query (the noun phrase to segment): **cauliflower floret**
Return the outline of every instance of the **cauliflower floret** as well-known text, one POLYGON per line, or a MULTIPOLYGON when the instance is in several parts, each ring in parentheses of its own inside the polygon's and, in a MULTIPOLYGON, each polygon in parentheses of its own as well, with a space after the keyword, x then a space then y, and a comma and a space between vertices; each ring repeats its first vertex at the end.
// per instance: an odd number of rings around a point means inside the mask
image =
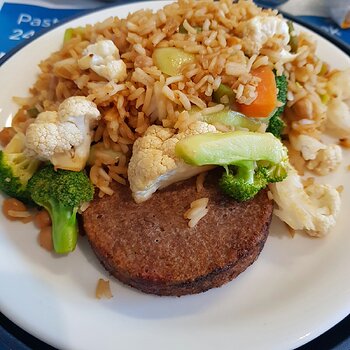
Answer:
POLYGON ((271 184, 269 186, 271 192, 274 200, 278 206, 273 213, 295 230, 305 230, 309 235, 319 237, 325 236, 335 226, 337 216, 340 210, 341 199, 337 190, 329 185, 313 184, 304 189, 301 178, 294 169, 290 167, 287 178, 282 182, 271 184))
POLYGON ((323 175, 321 176, 327 175, 332 172, 336 170, 342 161, 342 150, 340 146, 336 145, 328 145, 327 148, 323 149, 318 152, 316 157, 314 160, 310 160, 307 164, 307 168, 313 171, 318 175, 323 175))
POLYGON ((78 117, 82 117, 87 118, 90 120, 96 120, 99 118, 100 114, 99 110, 97 109, 96 104, 82 96, 74 96, 69 98, 68 98, 62 102, 59 106, 58 111, 58 116, 61 121, 74 121, 78 117))
POLYGON ((343 100, 345 100, 350 99, 350 69, 348 69, 343 71, 339 71, 333 74, 330 78, 327 85, 327 88, 331 95, 338 97, 343 100))
POLYGON ((302 157, 306 160, 306 167, 314 172, 318 175, 327 175, 332 172, 336 170, 342 161, 342 151, 340 146, 334 144, 328 145, 324 144, 318 140, 308 135, 297 135, 299 136, 290 135, 290 141, 293 148, 301 152, 302 157))
MULTIPOLYGON (((349 137, 350 131, 350 108, 348 104, 344 102, 341 98, 337 97, 338 98, 332 98, 329 102, 327 108, 327 121, 326 125, 329 130, 336 136, 340 138, 344 138, 349 137)), ((350 82, 350 78, 349 79, 350 82)))
POLYGON ((58 119, 58 113, 55 111, 46 111, 39 113, 35 119, 35 123, 39 124, 40 123, 55 123, 58 119))
POLYGON ((249 55, 258 54, 266 42, 272 37, 277 36, 282 39, 283 46, 286 46, 289 42, 290 38, 288 25, 285 20, 275 16, 256 16, 246 21, 241 23, 237 28, 238 33, 242 38, 242 46, 244 51, 249 55))
POLYGON ((48 111, 40 113, 32 124, 28 128, 26 132, 26 142, 27 154, 42 160, 49 160, 57 168, 78 171, 84 168, 89 155, 89 151, 91 142, 91 131, 100 116, 98 109, 94 103, 81 96, 73 96, 63 101, 58 108, 58 112, 52 111, 48 111))
POLYGON ((301 134, 297 136, 291 135, 290 136, 290 141, 293 148, 301 152, 302 156, 305 160, 311 160, 315 159, 319 151, 328 147, 316 139, 308 135, 301 134))
POLYGON ((56 153, 60 153, 68 151, 82 143, 83 139, 79 129, 73 123, 66 123, 56 124, 42 121, 38 123, 34 122, 28 128, 26 132, 26 146, 29 151, 27 154, 29 154, 41 160, 49 160, 56 153))
POLYGON ((94 44, 89 45, 83 52, 83 57, 77 61, 80 68, 84 70, 90 68, 99 75, 110 81, 120 82, 125 80, 127 76, 126 66, 124 62, 119 55, 119 50, 111 40, 101 40, 94 44))
POLYGON ((133 153, 129 163, 128 172, 128 177, 133 196, 137 203, 145 201, 151 197, 154 192, 171 184, 189 178, 212 168, 212 166, 206 166, 198 167, 189 165, 175 156, 175 146, 178 141, 186 136, 211 132, 217 132, 215 127, 204 122, 197 121, 189 125, 187 130, 176 134, 174 129, 170 129, 155 125, 149 127, 143 137, 136 140, 133 146, 133 153))
POLYGON ((350 130, 350 69, 348 69, 343 71, 339 71, 335 73, 330 77, 328 82, 327 87, 329 93, 332 97, 329 102, 327 106, 327 121, 326 125, 329 130, 336 136, 340 138, 345 138, 349 136, 350 130))

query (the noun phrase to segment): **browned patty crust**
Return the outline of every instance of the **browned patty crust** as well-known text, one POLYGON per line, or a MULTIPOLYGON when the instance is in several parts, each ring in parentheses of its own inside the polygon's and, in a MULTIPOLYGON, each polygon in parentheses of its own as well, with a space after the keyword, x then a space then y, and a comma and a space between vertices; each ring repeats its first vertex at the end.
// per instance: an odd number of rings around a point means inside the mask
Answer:
POLYGON ((134 202, 129 188, 125 186, 118 186, 114 195, 95 199, 83 214, 83 223, 87 236, 94 251, 106 269, 119 280, 144 292, 160 295, 180 295, 200 293, 223 284, 233 279, 255 261, 264 246, 267 237, 274 204, 268 199, 267 190, 263 190, 252 200, 239 204, 218 191, 216 173, 210 173, 206 181, 204 190, 197 194, 194 179, 175 184, 154 194, 150 200, 140 204, 134 202), (188 222, 183 216, 192 201, 203 197, 209 197, 208 214, 193 228, 188 228, 188 222))

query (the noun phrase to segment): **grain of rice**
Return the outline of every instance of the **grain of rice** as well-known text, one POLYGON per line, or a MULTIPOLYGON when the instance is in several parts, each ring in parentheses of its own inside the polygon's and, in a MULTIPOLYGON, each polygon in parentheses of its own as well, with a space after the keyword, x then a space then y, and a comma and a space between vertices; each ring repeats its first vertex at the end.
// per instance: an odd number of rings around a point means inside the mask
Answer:
POLYGON ((284 70, 283 65, 281 62, 276 62, 275 64, 276 74, 277 76, 281 76, 282 75, 284 70))
POLYGON ((148 114, 147 111, 149 109, 152 96, 153 92, 153 87, 149 86, 147 86, 145 95, 145 99, 144 99, 142 111, 148 114))
POLYGON ((195 17, 204 17, 207 13, 207 8, 204 6, 205 7, 201 7, 197 9, 193 15, 195 17))
POLYGON ((27 218, 31 217, 31 213, 28 211, 22 211, 12 210, 8 210, 7 213, 10 216, 16 218, 27 218))
POLYGON ((203 31, 209 31, 210 25, 211 23, 209 19, 205 19, 205 20, 202 27, 203 31))
POLYGON ((219 87, 221 83, 221 77, 219 76, 215 78, 213 83, 212 86, 213 90, 217 90, 219 87))
POLYGON ((208 38, 204 40, 204 45, 209 46, 213 43, 217 36, 217 32, 212 32, 208 38))
POLYGON ((133 49, 137 52, 142 55, 146 55, 146 50, 140 45, 142 44, 137 43, 139 44, 135 44, 133 47, 133 49))
POLYGON ((191 208, 187 211, 185 212, 184 217, 187 219, 191 220, 197 218, 197 217, 202 215, 203 211, 205 208, 206 204, 202 204, 204 205, 199 206, 201 205, 192 206, 191 204, 191 208))
POLYGON ((186 85, 185 84, 184 82, 179 82, 178 85, 178 89, 180 90, 184 90, 186 85))
POLYGON ((259 68, 257 67, 268 65, 268 57, 266 56, 260 56, 253 62, 255 63, 253 63, 251 68, 254 69, 259 68))
POLYGON ((112 157, 112 156, 107 154, 104 152, 96 151, 96 156, 102 163, 107 165, 110 164, 116 164, 114 163, 118 160, 118 156, 112 157))
POLYGON ((162 93, 170 100, 174 102, 175 102, 176 98, 174 93, 168 86, 164 85, 162 89, 162 93))
MULTIPOLYGON (((119 183, 123 185, 126 185, 126 180, 122 177, 119 175, 115 173, 111 173, 109 174, 112 179, 119 183)), ((100 187, 100 189, 104 191, 104 189, 100 187)), ((108 192, 105 193, 109 194, 108 192)), ((113 195, 113 192, 112 193, 113 195)))
POLYGON ((201 113, 203 114, 201 115, 205 115, 214 113, 219 112, 225 108, 226 107, 222 104, 218 104, 216 105, 215 105, 211 107, 204 108, 201 113))
POLYGON ((189 219, 188 226, 192 228, 208 213, 208 209, 206 208, 208 204, 209 200, 209 198, 201 198, 194 201, 190 204, 190 209, 185 212, 184 217, 185 219, 189 219))
POLYGON ((89 205, 90 207, 90 202, 86 202, 82 204, 81 205, 79 209, 79 213, 83 213, 87 208, 88 210, 89 205))
POLYGON ((202 172, 204 173, 199 174, 196 179, 196 189, 198 193, 202 191, 204 188, 204 182, 207 175, 207 172, 202 172))
POLYGON ((90 175, 89 173, 90 180, 91 180, 93 184, 97 184, 99 176, 98 171, 99 167, 97 165, 93 165, 90 169, 90 175))
POLYGON ((142 93, 136 100, 136 102, 135 107, 137 108, 141 107, 144 103, 145 95, 145 93, 142 93))
POLYGON ((165 85, 168 85, 179 82, 184 80, 184 76, 182 75, 177 75, 179 76, 168 77, 165 82, 165 85))
POLYGON ((234 62, 227 62, 225 68, 226 73, 227 75, 238 76, 247 72, 246 66, 245 66, 242 64, 234 62))
POLYGON ((99 175, 105 179, 107 181, 111 181, 111 178, 106 172, 103 168, 99 168, 98 171, 99 175))
MULTIPOLYGON (((101 191, 105 194, 110 195, 110 196, 113 195, 114 191, 108 186, 98 185, 100 186, 98 186, 101 191)), ((115 180, 114 177, 113 179, 115 180)))
POLYGON ((153 85, 155 81, 149 74, 145 73, 145 71, 137 67, 133 73, 131 78, 134 82, 138 82, 143 84, 146 85, 153 85))
POLYGON ((195 85, 195 89, 198 90, 208 81, 209 76, 207 75, 204 76, 204 77, 200 79, 198 83, 195 85))
POLYGON ((189 95, 187 97, 191 103, 195 105, 196 106, 197 106, 201 109, 207 108, 206 107, 206 103, 201 99, 197 96, 189 95))
POLYGON ((207 87, 204 93, 205 95, 209 97, 212 96, 213 92, 213 89, 211 85, 207 85, 207 87))
POLYGON ((200 69, 199 68, 195 68, 185 73, 185 77, 189 79, 196 75, 196 74, 200 72, 200 69))
POLYGON ((195 34, 197 34, 197 30, 190 25, 187 20, 186 18, 183 22, 183 26, 189 34, 197 35, 195 34))
POLYGON ((253 54, 255 55, 252 55, 248 61, 246 68, 246 69, 248 73, 251 69, 255 61, 258 56, 259 55, 253 54))
POLYGON ((208 71, 211 72, 213 72, 215 69, 215 65, 216 67, 218 57, 216 56, 215 56, 210 63, 208 67, 208 71))
POLYGON ((244 85, 240 84, 237 89, 236 92, 236 98, 237 100, 241 98, 243 94, 244 89, 244 85))
POLYGON ((205 53, 205 49, 200 45, 187 45, 183 47, 184 50, 189 53, 194 53, 194 54, 198 53, 199 54, 203 54, 205 53))
MULTIPOLYGON (((288 91, 287 94, 287 101, 293 101, 293 103, 295 98, 293 93, 291 92, 293 91, 288 91)), ((291 104, 288 105, 291 106, 291 104)))
POLYGON ((100 278, 97 283, 96 289, 95 292, 95 297, 98 299, 102 299, 104 298, 109 299, 113 297, 113 295, 110 288, 110 284, 109 280, 105 280, 100 278))
POLYGON ((127 29, 130 31, 137 32, 139 31, 139 27, 137 25, 130 21, 127 21, 127 29))
POLYGON ((227 45, 226 37, 225 36, 225 32, 223 30, 219 30, 219 33, 217 38, 218 40, 219 45, 223 48, 225 48, 227 45))
POLYGON ((315 123, 315 122, 314 120, 306 119, 302 119, 297 122, 301 125, 310 125, 315 123))
POLYGON ((145 90, 143 87, 139 87, 128 96, 128 100, 131 101, 132 101, 136 99, 142 94, 146 91, 145 90))
POLYGON ((230 127, 221 123, 216 122, 214 123, 213 124, 218 131, 223 132, 227 132, 234 131, 234 126, 232 126, 230 127))
POLYGON ((208 82, 209 84, 213 84, 214 80, 214 79, 212 75, 208 75, 208 82))
POLYGON ((166 34, 162 32, 160 32, 155 34, 150 38, 153 45, 156 46, 165 38, 166 38, 166 34))
POLYGON ((191 104, 188 98, 184 93, 179 90, 176 90, 175 93, 177 96, 179 100, 183 106, 186 110, 190 110, 191 108, 191 104))

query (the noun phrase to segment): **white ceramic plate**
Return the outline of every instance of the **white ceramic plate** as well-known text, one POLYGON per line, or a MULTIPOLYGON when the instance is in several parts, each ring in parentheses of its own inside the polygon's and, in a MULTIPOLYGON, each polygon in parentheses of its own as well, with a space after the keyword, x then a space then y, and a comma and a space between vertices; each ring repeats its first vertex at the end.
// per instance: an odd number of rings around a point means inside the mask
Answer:
MULTIPOLYGON (((163 349, 199 349, 203 350, 217 348, 254 349, 284 349, 297 347, 316 337, 344 318, 350 311, 350 253, 349 219, 347 215, 350 205, 349 173, 345 169, 350 163, 350 154, 346 152, 344 163, 333 177, 321 179, 336 185, 344 184, 342 211, 336 227, 330 235, 323 239, 313 239, 299 234, 293 240, 279 221, 274 221, 264 250, 256 263, 234 281, 220 288, 199 295, 180 297, 158 297, 144 294, 127 287, 112 279, 111 286, 114 296, 111 300, 95 300, 94 295, 96 283, 100 277, 109 277, 97 260, 85 239, 81 239, 75 253, 65 257, 56 257, 39 248, 36 241, 37 230, 30 224, 12 223, 0 217, 0 309, 7 317, 33 335, 60 349, 163 349)), ((14 55, 0 67, 0 109, 0 126, 8 124, 17 107, 11 100, 12 96, 25 96, 37 73, 37 63, 59 48, 65 29, 99 21, 112 15, 125 16, 129 12, 144 8, 160 8, 165 2, 143 2, 107 9, 76 19, 49 32, 35 40, 14 55)), ((325 39, 315 35, 319 44, 319 55, 334 67, 343 68, 350 67, 349 57, 325 39)))

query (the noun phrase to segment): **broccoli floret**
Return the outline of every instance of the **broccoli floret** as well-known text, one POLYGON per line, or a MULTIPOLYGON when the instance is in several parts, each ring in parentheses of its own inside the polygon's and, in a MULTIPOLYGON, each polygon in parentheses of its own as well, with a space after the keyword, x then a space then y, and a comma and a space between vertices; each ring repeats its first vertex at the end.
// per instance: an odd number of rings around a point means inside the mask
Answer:
POLYGON ((284 121, 281 119, 279 115, 275 114, 270 118, 269 122, 266 132, 270 132, 271 133, 276 137, 281 138, 281 135, 285 125, 284 121))
POLYGON ((283 181, 287 176, 287 161, 285 160, 278 164, 268 164, 264 161, 259 162, 243 161, 233 166, 229 166, 223 174, 219 182, 221 190, 227 195, 238 201, 246 201, 252 198, 262 189, 266 187, 268 183, 271 183, 283 181))
POLYGON ((288 83, 286 76, 283 74, 279 76, 276 75, 275 78, 276 82, 276 86, 278 90, 277 98, 279 102, 283 104, 282 106, 278 107, 278 108, 275 114, 281 115, 283 113, 285 105, 287 101, 288 83))
POLYGON ((20 200, 27 203, 31 203, 31 196, 27 189, 27 185, 28 181, 33 175, 38 168, 40 163, 37 159, 31 158, 24 154, 25 144, 25 136, 21 133, 17 133, 8 144, 3 151, 0 151, 0 191, 1 191, 9 196, 20 200))
POLYGON ((52 165, 48 165, 35 173, 28 183, 28 189, 34 202, 43 207, 49 212, 52 222, 52 235, 54 248, 55 252, 63 254, 73 251, 76 245, 78 236, 77 213, 80 205, 93 199, 94 189, 85 173, 82 171, 77 172, 59 169, 55 171, 52 165))
POLYGON ((192 135, 180 140, 176 145, 175 151, 177 156, 183 159, 186 163, 197 166, 210 165, 222 165, 226 170, 219 182, 220 188, 228 195, 239 201, 245 201, 253 197, 270 182, 275 182, 282 181, 287 175, 288 157, 287 150, 279 139, 268 133, 260 133, 244 131, 234 131, 236 132, 218 133, 208 133, 197 135, 192 135))
POLYGON ((288 166, 287 157, 286 160, 282 161, 281 163, 267 166, 259 166, 259 169, 266 179, 268 183, 282 182, 287 176, 288 174, 288 166))
POLYGON ((277 99, 282 105, 278 107, 272 117, 270 118, 268 127, 266 131, 272 133, 276 137, 280 138, 285 124, 280 117, 284 110, 287 99, 288 83, 287 79, 285 75, 277 76, 276 74, 275 78, 276 82, 276 86, 278 90, 277 99))
POLYGON ((245 161, 247 162, 242 162, 238 165, 234 166, 229 166, 223 174, 219 181, 219 185, 222 191, 227 195, 233 198, 238 201, 245 201, 250 199, 254 197, 261 189, 265 188, 268 183, 264 174, 259 167, 255 171, 255 162, 249 161, 245 161))

